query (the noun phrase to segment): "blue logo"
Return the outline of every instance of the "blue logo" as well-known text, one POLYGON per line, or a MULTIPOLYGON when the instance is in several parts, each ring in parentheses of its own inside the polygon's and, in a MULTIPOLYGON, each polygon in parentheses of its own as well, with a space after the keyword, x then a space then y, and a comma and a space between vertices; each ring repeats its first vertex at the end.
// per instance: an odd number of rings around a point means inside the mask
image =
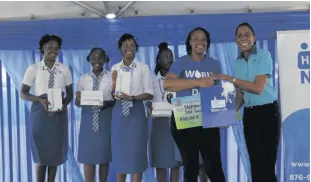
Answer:
POLYGON ((235 99, 234 97, 235 93, 235 89, 234 85, 229 82, 222 82, 222 84, 214 86, 210 88, 201 88, 201 96, 200 94, 201 102, 201 106, 203 122, 203 128, 211 128, 223 126, 227 126, 236 124, 236 112, 235 99))
POLYGON ((302 51, 298 53, 298 67, 301 71, 300 70, 301 82, 302 84, 309 83, 310 83, 310 51, 307 51, 308 47, 308 44, 306 43, 302 43, 301 46, 302 51))

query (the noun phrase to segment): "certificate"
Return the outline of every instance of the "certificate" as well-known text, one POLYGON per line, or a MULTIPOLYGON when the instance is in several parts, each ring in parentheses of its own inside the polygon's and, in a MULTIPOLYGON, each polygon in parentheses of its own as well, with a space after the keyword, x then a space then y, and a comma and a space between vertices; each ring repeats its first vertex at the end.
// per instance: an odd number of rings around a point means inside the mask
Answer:
POLYGON ((224 127, 234 125, 236 124, 237 120, 235 101, 235 88, 233 84, 229 82, 222 82, 221 85, 216 85, 210 88, 200 88, 200 95, 202 102, 202 110, 203 128, 207 128, 224 127))
POLYGON ((154 117, 171 117, 172 109, 173 111, 173 106, 167 102, 153 102, 152 105, 153 110, 152 111, 151 116, 154 117))
POLYGON ((48 102, 49 100, 50 104, 48 108, 48 111, 51 112, 55 112, 62 109, 62 92, 60 88, 56 88, 54 89, 48 89, 48 94, 47 92, 48 98, 48 102))
POLYGON ((130 95, 131 76, 131 72, 125 72, 121 70, 119 70, 117 74, 116 84, 115 93, 116 95, 120 95, 121 93, 122 92, 128 95, 130 95))
POLYGON ((101 91, 81 91, 81 98, 80 105, 96 106, 103 105, 103 92, 101 91))
POLYGON ((167 110, 172 111, 173 107, 170 103, 166 102, 153 102, 152 104, 153 110, 167 110))
POLYGON ((167 111, 161 110, 163 111, 159 110, 152 110, 151 116, 154 118, 170 118, 172 114, 172 111, 166 110, 167 111))
POLYGON ((196 96, 190 96, 174 98, 171 99, 173 107, 174 117, 175 117, 176 127, 178 130, 183 129, 195 127, 202 126, 202 122, 201 103, 200 96, 198 95, 194 95, 196 96))

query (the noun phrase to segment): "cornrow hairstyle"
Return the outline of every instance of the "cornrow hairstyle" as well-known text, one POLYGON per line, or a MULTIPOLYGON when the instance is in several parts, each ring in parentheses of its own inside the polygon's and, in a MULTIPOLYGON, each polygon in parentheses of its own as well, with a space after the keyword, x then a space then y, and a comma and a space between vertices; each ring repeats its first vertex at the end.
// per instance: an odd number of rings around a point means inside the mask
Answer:
POLYGON ((105 60, 105 63, 108 63, 110 60, 109 56, 107 54, 104 49, 96 47, 94 48, 90 51, 90 52, 87 57, 87 61, 90 62, 90 56, 93 52, 97 51, 104 56, 105 60))

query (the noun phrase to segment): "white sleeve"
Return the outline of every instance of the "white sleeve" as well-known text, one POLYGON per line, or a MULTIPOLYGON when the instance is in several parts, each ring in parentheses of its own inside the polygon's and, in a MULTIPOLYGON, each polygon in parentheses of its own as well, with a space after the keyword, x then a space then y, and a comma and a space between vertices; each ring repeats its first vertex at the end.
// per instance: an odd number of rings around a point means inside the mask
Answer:
POLYGON ((35 80, 36 74, 36 65, 32 64, 34 65, 30 65, 27 69, 24 75, 23 81, 22 83, 31 87, 33 84, 35 80))
POLYGON ((154 94, 153 87, 153 83, 151 73, 148 66, 147 65, 144 65, 143 69, 142 67, 142 79, 143 93, 147 93, 152 95, 154 94))
POLYGON ((157 77, 153 77, 152 81, 153 89, 153 94, 154 98, 153 96, 153 101, 156 101, 157 96, 156 98, 157 91, 159 88, 158 80, 157 77))
POLYGON ((73 83, 72 74, 70 70, 67 66, 64 66, 64 71, 65 85, 68 86, 72 84, 73 83))
POLYGON ((112 93, 111 95, 112 89, 112 81, 111 77, 112 79, 112 74, 108 72, 107 76, 108 76, 109 79, 107 79, 108 82, 104 84, 107 85, 108 89, 107 90, 107 97, 104 98, 107 98, 109 100, 113 100, 112 93))
POLYGON ((116 70, 116 65, 118 64, 114 64, 111 68, 111 72, 114 72, 112 71, 116 70))

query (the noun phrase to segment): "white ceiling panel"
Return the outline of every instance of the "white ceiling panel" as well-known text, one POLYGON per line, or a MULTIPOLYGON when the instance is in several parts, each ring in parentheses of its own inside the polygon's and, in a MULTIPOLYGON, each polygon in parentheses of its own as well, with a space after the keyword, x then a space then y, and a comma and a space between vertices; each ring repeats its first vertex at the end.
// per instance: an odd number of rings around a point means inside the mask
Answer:
MULTIPOLYGON (((171 15, 181 15, 193 13, 196 14, 208 14, 231 13, 239 13, 248 12, 249 8, 253 12, 267 12, 290 11, 308 10, 310 5, 308 1, 298 1, 292 2, 288 1, 284 2, 278 1, 263 2, 255 1, 230 1, 226 2, 222 1, 184 1, 180 2, 174 1, 163 1, 159 2, 145 1, 138 1, 136 2, 132 2, 130 6, 121 15, 121 17, 137 16, 148 16, 171 15)), ((27 20, 32 18, 37 19, 52 19, 75 18, 79 18, 83 17, 90 18, 103 16, 108 13, 116 13, 127 5, 131 1, 87 1, 85 2, 81 1, 77 3, 70 1, 62 2, 58 1, 24 2, 18 2, 0 1, 0 21, 23 20, 27 20)))

